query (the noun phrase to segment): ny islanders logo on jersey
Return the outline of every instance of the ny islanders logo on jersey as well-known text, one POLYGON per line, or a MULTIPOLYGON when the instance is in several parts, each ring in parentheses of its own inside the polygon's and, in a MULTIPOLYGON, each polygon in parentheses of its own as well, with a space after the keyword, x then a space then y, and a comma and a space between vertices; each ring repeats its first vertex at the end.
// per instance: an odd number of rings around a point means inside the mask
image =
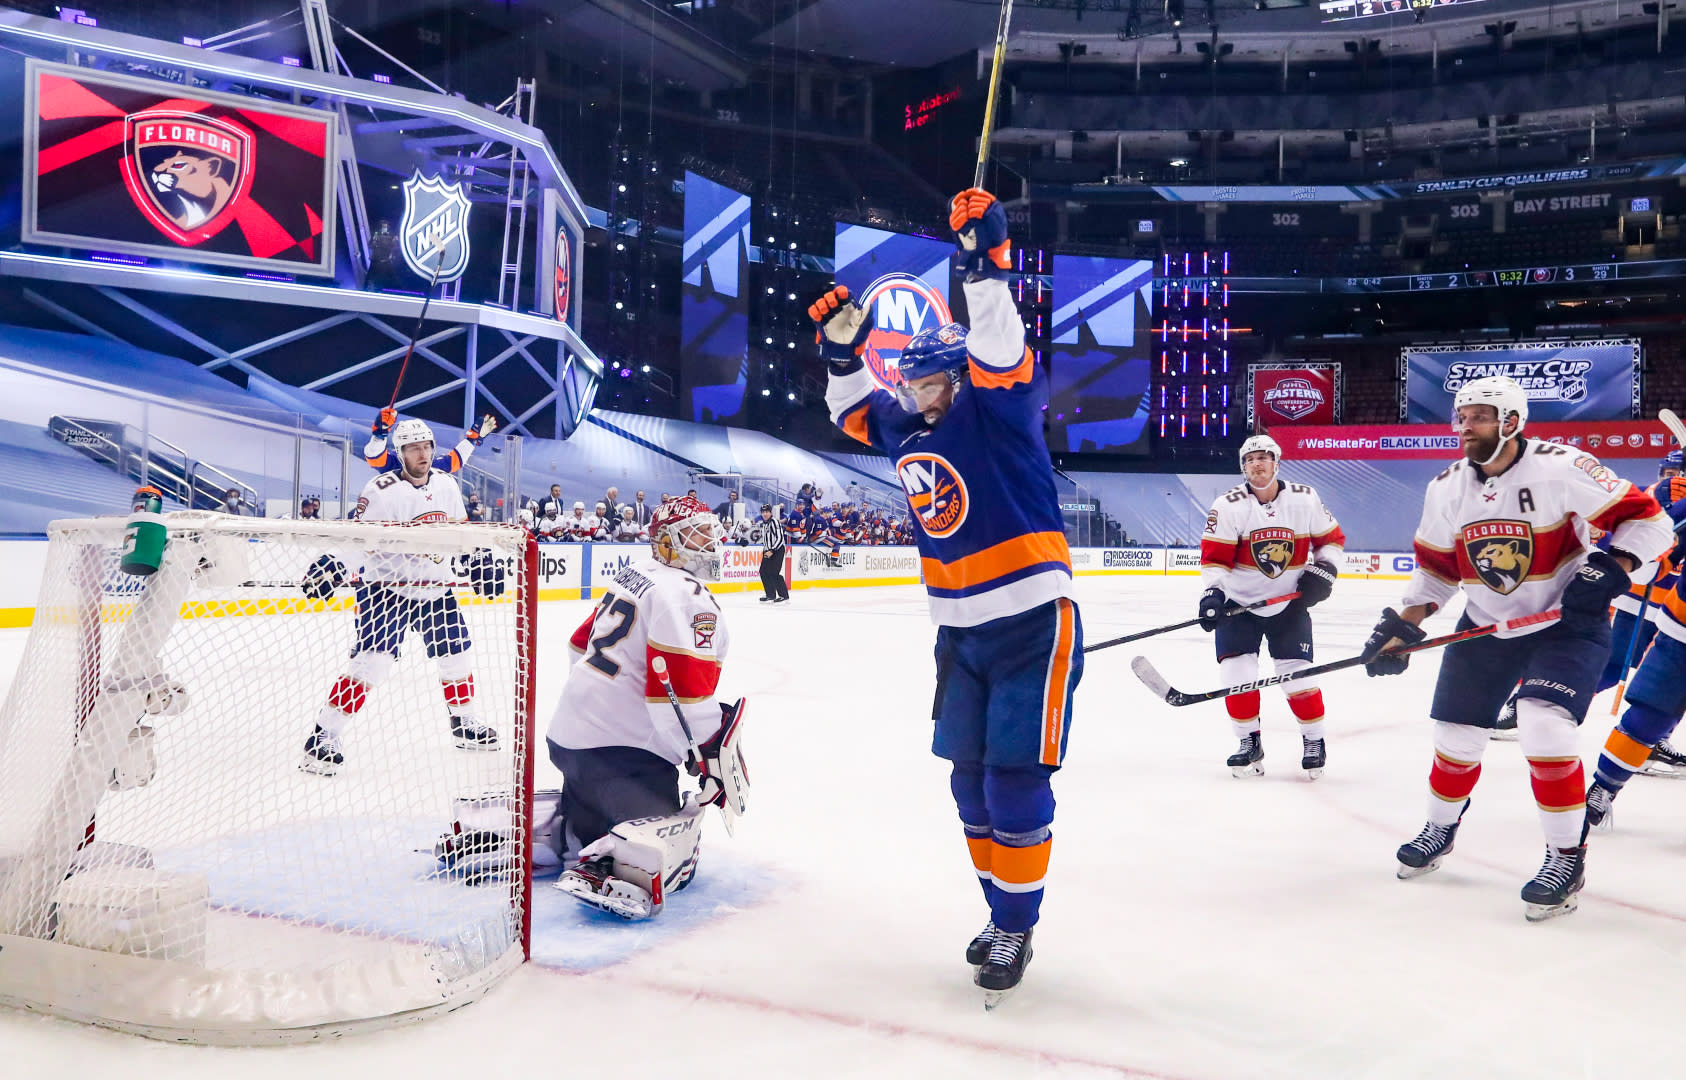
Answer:
POLYGON ((1272 527, 1252 531, 1248 536, 1250 550, 1255 564, 1268 578, 1277 578, 1285 572, 1292 560, 1296 544, 1296 537, 1293 529, 1282 527, 1272 527))
POLYGON ((893 273, 882 276, 870 285, 860 302, 872 315, 874 326, 868 336, 863 358, 875 381, 882 387, 890 389, 902 381, 896 367, 902 350, 914 336, 924 330, 939 328, 953 321, 950 310, 942 293, 923 279, 906 273, 893 273))
POLYGON ((1467 563, 1472 567, 1480 581, 1500 594, 1511 594, 1528 576, 1534 553, 1534 539, 1532 529, 1526 522, 1489 520, 1469 524, 1463 529, 1462 542, 1467 563))
POLYGON ((939 539, 953 535, 965 521, 969 510, 969 499, 965 483, 953 466, 939 454, 917 453, 901 458, 897 466, 898 476, 916 518, 928 536, 939 539))

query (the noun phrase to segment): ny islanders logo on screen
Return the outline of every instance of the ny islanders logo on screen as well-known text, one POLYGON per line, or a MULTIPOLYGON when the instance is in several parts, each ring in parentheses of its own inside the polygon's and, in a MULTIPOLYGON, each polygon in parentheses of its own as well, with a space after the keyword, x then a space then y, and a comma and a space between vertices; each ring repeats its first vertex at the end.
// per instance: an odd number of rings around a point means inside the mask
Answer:
POLYGON ((916 453, 904 456, 897 462, 897 473, 915 516, 924 531, 933 538, 946 538, 958 530, 966 519, 969 508, 969 497, 964 481, 950 463, 938 454, 916 453))
POLYGON ((251 187, 254 167, 252 133, 231 121, 172 109, 157 109, 128 114, 124 119, 124 156, 121 165, 125 186, 138 208, 153 226, 178 244, 191 247, 213 238, 236 217, 251 187))
POLYGON ((872 315, 874 326, 868 337, 863 358, 875 381, 888 390, 902 381, 897 368, 901 351, 914 336, 924 330, 938 328, 952 321, 950 310, 941 292, 921 278, 906 273, 892 273, 880 277, 870 285, 860 302, 872 315))
POLYGON ((555 238, 554 253, 554 276, 553 297, 554 303, 553 312, 558 321, 567 322, 571 297, 570 242, 566 229, 559 229, 555 238))

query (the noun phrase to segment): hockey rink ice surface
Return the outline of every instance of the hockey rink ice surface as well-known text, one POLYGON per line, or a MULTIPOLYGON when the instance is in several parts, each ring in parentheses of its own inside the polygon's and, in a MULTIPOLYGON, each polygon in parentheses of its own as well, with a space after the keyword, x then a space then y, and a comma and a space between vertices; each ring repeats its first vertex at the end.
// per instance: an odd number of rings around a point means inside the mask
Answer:
MULTIPOLYGON (((1665 1077, 1682 1075, 1676 1033, 1686 967, 1686 782, 1638 776, 1619 798, 1613 833, 1594 834, 1579 912, 1533 926, 1517 894, 1544 854, 1525 763, 1516 743, 1493 743, 1455 851, 1435 874, 1398 882, 1393 851, 1421 828, 1431 747, 1427 707, 1439 658, 1419 655, 1403 677, 1370 680, 1359 669, 1326 676, 1329 765, 1320 781, 1303 778, 1297 729, 1279 690, 1264 696, 1265 777, 1236 780, 1223 765, 1235 742, 1221 702, 1173 709, 1152 697, 1128 671, 1138 651, 1185 691, 1217 686, 1210 636, 1195 629, 1091 654, 1076 700, 1068 766, 1057 776, 1053 860, 1034 959, 1018 992, 989 1015, 961 953, 987 916, 948 792, 946 765, 929 754, 933 630, 918 587, 797 590, 790 605, 760 605, 754 593, 722 596, 732 640, 721 696, 749 696, 750 806, 731 840, 710 812, 697 883, 650 924, 593 919, 544 884, 537 894, 534 960, 477 1003, 427 1023, 314 1045, 229 1050, 171 1045, 0 1009, 0 1075, 10 1080, 108 1075, 148 1078, 583 1076, 766 1078, 898 1077, 1475 1078, 1665 1077)), ((1090 642, 1190 617, 1199 589, 1196 577, 1080 578, 1085 632, 1090 642)), ((1315 614, 1319 661, 1351 655, 1404 583, 1343 581, 1315 614)), ((542 606, 539 730, 546 724, 569 662, 565 639, 593 602, 565 601, 542 606)), ((1589 770, 1612 723, 1606 694, 1584 724, 1581 751, 1589 770)), ((11 680, 27 631, 0 631, 0 683, 11 680)), ((1454 616, 1442 613, 1427 626, 1446 632, 1454 616)))

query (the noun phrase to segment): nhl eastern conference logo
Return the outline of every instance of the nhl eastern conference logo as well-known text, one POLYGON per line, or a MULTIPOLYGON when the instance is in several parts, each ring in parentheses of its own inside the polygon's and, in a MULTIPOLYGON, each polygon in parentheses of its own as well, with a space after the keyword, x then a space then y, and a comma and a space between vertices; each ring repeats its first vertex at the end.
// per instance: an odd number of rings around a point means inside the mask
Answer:
POLYGON ((866 366, 879 386, 889 390, 902 381, 897 366, 902 350, 914 336, 924 330, 937 328, 952 322, 952 315, 944 297, 935 287, 917 276, 903 273, 892 273, 880 277, 869 286, 860 302, 874 320, 874 325, 868 336, 863 356, 866 366))
POLYGON ((1462 542, 1466 559, 1482 582, 1499 594, 1508 594, 1516 590, 1528 577, 1534 552, 1534 540, 1531 528, 1526 522, 1489 520, 1472 523, 1464 528, 1462 542))
POLYGON ((1281 527, 1273 527, 1253 531, 1249 536, 1249 546, 1255 565, 1269 578, 1279 578, 1287 569, 1292 560, 1296 544, 1296 536, 1292 529, 1281 527))
POLYGON ((253 134, 229 120, 169 109, 156 109, 130 114, 123 119, 124 155, 121 167, 126 188, 137 206, 152 225, 177 243, 189 247, 212 239, 236 218, 253 181, 253 134))
POLYGON ((1308 379, 1301 377, 1292 377, 1281 381, 1264 393, 1264 404, 1273 411, 1290 420, 1296 420, 1324 406, 1326 400, 1322 391, 1308 379))

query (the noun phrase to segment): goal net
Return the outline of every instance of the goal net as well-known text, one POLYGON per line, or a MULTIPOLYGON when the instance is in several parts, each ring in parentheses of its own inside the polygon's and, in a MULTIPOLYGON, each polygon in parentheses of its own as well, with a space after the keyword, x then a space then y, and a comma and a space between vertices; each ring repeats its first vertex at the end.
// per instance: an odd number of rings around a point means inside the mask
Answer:
POLYGON ((529 930, 535 550, 522 530, 511 525, 277 521, 190 512, 162 515, 168 536, 155 574, 126 573, 123 518, 54 522, 32 630, 0 717, 0 1002, 170 1040, 228 1044, 311 1038, 422 1017, 470 1002, 525 959, 529 930), (465 804, 474 806, 480 857, 471 885, 434 856, 465 804))

